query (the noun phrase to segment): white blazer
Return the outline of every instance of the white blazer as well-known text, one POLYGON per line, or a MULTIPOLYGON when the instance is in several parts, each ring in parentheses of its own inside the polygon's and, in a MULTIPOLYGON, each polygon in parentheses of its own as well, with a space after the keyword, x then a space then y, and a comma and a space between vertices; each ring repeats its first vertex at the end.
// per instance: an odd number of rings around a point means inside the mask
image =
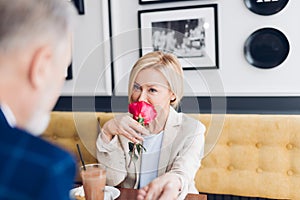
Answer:
MULTIPOLYGON (((187 193, 198 193, 197 189, 195 188, 194 177, 201 164, 201 160, 204 153, 204 140, 205 126, 200 122, 182 113, 178 113, 171 107, 164 131, 164 133, 159 161, 158 176, 162 175, 165 173, 174 173, 178 175, 182 182, 182 189, 178 199, 184 199, 187 193)), ((132 162, 130 166, 128 167, 130 161, 128 144, 129 140, 123 136, 116 136, 108 143, 102 140, 101 133, 100 133, 96 142, 97 150, 97 157, 98 161, 107 167, 107 185, 124 187, 125 188, 137 188, 138 186, 141 159, 140 157, 136 163, 132 162)))

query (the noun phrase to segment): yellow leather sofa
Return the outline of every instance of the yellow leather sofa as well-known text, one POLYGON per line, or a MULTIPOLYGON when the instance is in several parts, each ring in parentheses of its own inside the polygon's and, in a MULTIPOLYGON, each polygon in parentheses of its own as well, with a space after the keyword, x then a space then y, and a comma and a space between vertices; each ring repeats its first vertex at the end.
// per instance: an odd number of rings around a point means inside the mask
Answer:
MULTIPOLYGON (((206 137, 205 156, 195 178, 197 188, 201 193, 224 194, 228 194, 240 196, 269 198, 274 199, 300 199, 300 115, 266 115, 232 114, 223 115, 215 114, 189 114, 205 124, 207 128, 206 137)), ((88 163, 97 162, 95 155, 96 150, 95 143, 99 128, 97 120, 99 116, 101 126, 109 119, 113 117, 114 113, 94 112, 52 112, 51 121, 48 128, 42 136, 44 138, 64 148, 74 154, 77 158, 79 168, 80 164, 76 147, 76 143, 80 144, 84 159, 88 163)))

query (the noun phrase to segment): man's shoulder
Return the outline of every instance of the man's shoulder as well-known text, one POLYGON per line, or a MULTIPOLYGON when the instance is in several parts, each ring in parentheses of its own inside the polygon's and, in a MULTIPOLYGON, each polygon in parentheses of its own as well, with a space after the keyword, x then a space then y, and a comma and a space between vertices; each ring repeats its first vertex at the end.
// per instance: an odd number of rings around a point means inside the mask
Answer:
MULTIPOLYGON (((10 189, 14 189, 10 191, 16 191, 19 196, 13 199, 41 199, 45 200, 52 199, 67 199, 69 190, 71 188, 75 174, 75 163, 73 157, 65 151, 51 144, 20 129, 4 127, 0 125, 0 159, 5 161, 0 167, 0 177, 10 177, 9 179, 5 179, 0 180, 0 188, 10 189)), ((11 192, 9 191, 4 194, 0 192, 0 199, 10 198, 14 196, 16 192, 11 192)))
POLYGON ((60 162, 65 162, 65 164, 71 165, 75 163, 73 156, 66 151, 40 138, 32 135, 22 130, 15 128, 4 128, 0 126, 1 131, 0 136, 3 149, 8 152, 13 152, 17 149, 25 153, 33 159, 40 159, 47 163, 46 167, 54 163, 60 162))
POLYGON ((70 153, 63 149, 50 143, 42 138, 33 136, 34 135, 27 134, 27 135, 30 139, 29 138, 30 142, 28 143, 32 144, 28 147, 28 151, 30 151, 35 154, 37 154, 44 157, 49 161, 46 162, 51 163, 58 163, 56 162, 63 163, 67 166, 68 165, 73 164, 75 163, 74 158, 70 153))
MULTIPOLYGON (((4 164, 0 166, 0 177, 9 174, 22 183, 35 184, 35 188, 42 187, 49 187, 44 185, 57 184, 57 179, 63 179, 61 187, 71 186, 75 173, 75 162, 72 156, 65 151, 49 143, 22 130, 6 126, 0 123, 0 159, 5 160, 4 164), (21 166, 21 171, 19 166, 21 166)), ((0 181, 0 186, 9 184, 7 187, 19 188, 19 190, 23 192, 28 190, 31 194, 30 186, 28 189, 27 185, 17 186, 17 182, 9 183, 5 180, 0 181)))

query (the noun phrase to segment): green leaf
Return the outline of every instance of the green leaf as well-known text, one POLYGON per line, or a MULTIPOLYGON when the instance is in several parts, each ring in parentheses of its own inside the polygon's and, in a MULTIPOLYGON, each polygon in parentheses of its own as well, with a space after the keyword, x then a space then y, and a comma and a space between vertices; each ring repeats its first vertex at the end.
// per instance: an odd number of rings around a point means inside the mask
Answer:
POLYGON ((136 148, 139 155, 141 152, 141 144, 136 144, 136 148))
POLYGON ((144 118, 139 117, 137 121, 143 126, 144 126, 144 118))
POLYGON ((138 159, 138 155, 134 154, 133 158, 132 156, 133 162, 136 162, 138 159))
POLYGON ((146 148, 141 144, 140 143, 136 144, 132 143, 133 142, 128 142, 129 147, 129 151, 128 153, 130 157, 130 161, 128 167, 130 166, 131 162, 136 162, 138 160, 139 156, 142 152, 142 150, 146 151, 146 148))
POLYGON ((141 144, 139 145, 142 147, 145 152, 146 152, 146 148, 141 144))
POLYGON ((131 151, 128 152, 128 153, 131 158, 133 156, 133 152, 131 151))
POLYGON ((132 152, 134 148, 134 143, 130 142, 128 142, 130 152, 132 152))

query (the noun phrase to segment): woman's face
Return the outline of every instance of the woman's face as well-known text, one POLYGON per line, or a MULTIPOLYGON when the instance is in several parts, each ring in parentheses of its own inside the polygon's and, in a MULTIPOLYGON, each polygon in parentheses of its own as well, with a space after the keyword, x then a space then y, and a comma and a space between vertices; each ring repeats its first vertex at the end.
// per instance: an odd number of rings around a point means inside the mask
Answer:
POLYGON ((170 102, 171 100, 175 99, 175 95, 173 94, 169 88, 169 85, 166 79, 163 75, 162 73, 155 69, 149 68, 145 69, 144 69, 138 73, 135 81, 134 82, 133 90, 131 98, 133 102, 142 101, 144 101, 151 104, 155 107, 158 112, 159 115, 161 110, 167 114, 169 110, 170 102))

